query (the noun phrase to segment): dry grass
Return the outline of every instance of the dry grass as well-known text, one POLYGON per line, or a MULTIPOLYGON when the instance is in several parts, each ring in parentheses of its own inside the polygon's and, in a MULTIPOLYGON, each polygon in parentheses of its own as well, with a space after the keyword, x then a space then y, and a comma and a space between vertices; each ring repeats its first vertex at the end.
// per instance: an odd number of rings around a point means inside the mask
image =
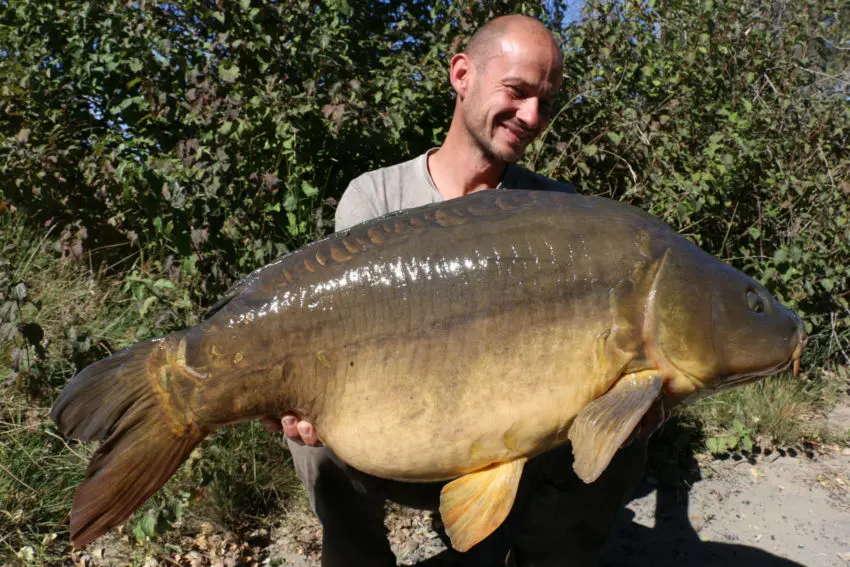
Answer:
POLYGON ((840 432, 832 431, 825 419, 826 414, 835 404, 842 386, 847 381, 841 368, 835 370, 815 369, 796 378, 789 373, 780 374, 750 385, 703 400, 683 411, 683 418, 693 421, 698 425, 707 439, 717 439, 726 436, 749 437, 755 444, 763 446, 788 446, 807 442, 816 443, 832 443, 842 441, 840 432))

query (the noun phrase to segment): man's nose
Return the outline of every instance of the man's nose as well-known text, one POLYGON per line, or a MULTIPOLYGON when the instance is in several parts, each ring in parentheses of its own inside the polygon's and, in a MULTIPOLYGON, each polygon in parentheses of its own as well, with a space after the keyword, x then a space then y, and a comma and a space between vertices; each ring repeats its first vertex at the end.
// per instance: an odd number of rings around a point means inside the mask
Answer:
POLYGON ((539 99, 535 97, 529 97, 522 101, 521 105, 517 114, 517 118, 525 125, 527 129, 535 131, 538 130, 542 123, 543 119, 540 110, 540 106, 539 99))

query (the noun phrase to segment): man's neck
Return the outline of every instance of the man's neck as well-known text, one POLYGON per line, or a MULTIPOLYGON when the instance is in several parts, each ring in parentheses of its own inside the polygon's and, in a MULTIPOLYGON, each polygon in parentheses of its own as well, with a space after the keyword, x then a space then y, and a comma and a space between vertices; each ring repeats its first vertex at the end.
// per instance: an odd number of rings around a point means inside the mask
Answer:
POLYGON ((462 196, 481 189, 495 188, 501 181, 508 163, 485 156, 477 147, 457 139, 450 131, 446 138, 444 143, 439 149, 428 156, 428 169, 436 188, 445 200, 462 196))

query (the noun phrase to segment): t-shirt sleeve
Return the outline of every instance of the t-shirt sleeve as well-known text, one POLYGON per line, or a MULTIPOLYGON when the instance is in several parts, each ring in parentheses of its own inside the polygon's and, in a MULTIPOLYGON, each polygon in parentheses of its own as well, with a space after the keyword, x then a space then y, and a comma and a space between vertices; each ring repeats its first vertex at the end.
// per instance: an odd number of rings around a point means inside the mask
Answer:
POLYGON ((379 216, 374 188, 365 177, 361 176, 352 180, 340 199, 335 212, 335 231, 345 230, 355 225, 379 216))

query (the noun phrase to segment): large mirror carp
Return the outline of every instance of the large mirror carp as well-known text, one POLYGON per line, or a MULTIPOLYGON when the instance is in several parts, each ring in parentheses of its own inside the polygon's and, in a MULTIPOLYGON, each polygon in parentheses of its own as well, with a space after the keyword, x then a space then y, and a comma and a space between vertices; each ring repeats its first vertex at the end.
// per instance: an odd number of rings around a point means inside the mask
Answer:
POLYGON ((51 413, 63 436, 84 440, 102 440, 73 499, 70 528, 73 544, 79 549, 124 520, 167 481, 196 445, 221 426, 291 411, 313 421, 322 442, 353 467, 371 475, 409 482, 452 480, 442 489, 440 510, 453 546, 465 551, 500 525, 511 508, 526 459, 564 443, 572 443, 576 474, 587 483, 595 480, 653 403, 659 400, 669 409, 776 372, 792 364, 796 373, 807 338, 801 320, 775 300, 759 283, 703 251, 651 215, 615 200, 550 192, 487 190, 449 201, 384 216, 312 243, 251 274, 216 305, 214 313, 197 326, 133 345, 80 371, 66 386, 51 413))

